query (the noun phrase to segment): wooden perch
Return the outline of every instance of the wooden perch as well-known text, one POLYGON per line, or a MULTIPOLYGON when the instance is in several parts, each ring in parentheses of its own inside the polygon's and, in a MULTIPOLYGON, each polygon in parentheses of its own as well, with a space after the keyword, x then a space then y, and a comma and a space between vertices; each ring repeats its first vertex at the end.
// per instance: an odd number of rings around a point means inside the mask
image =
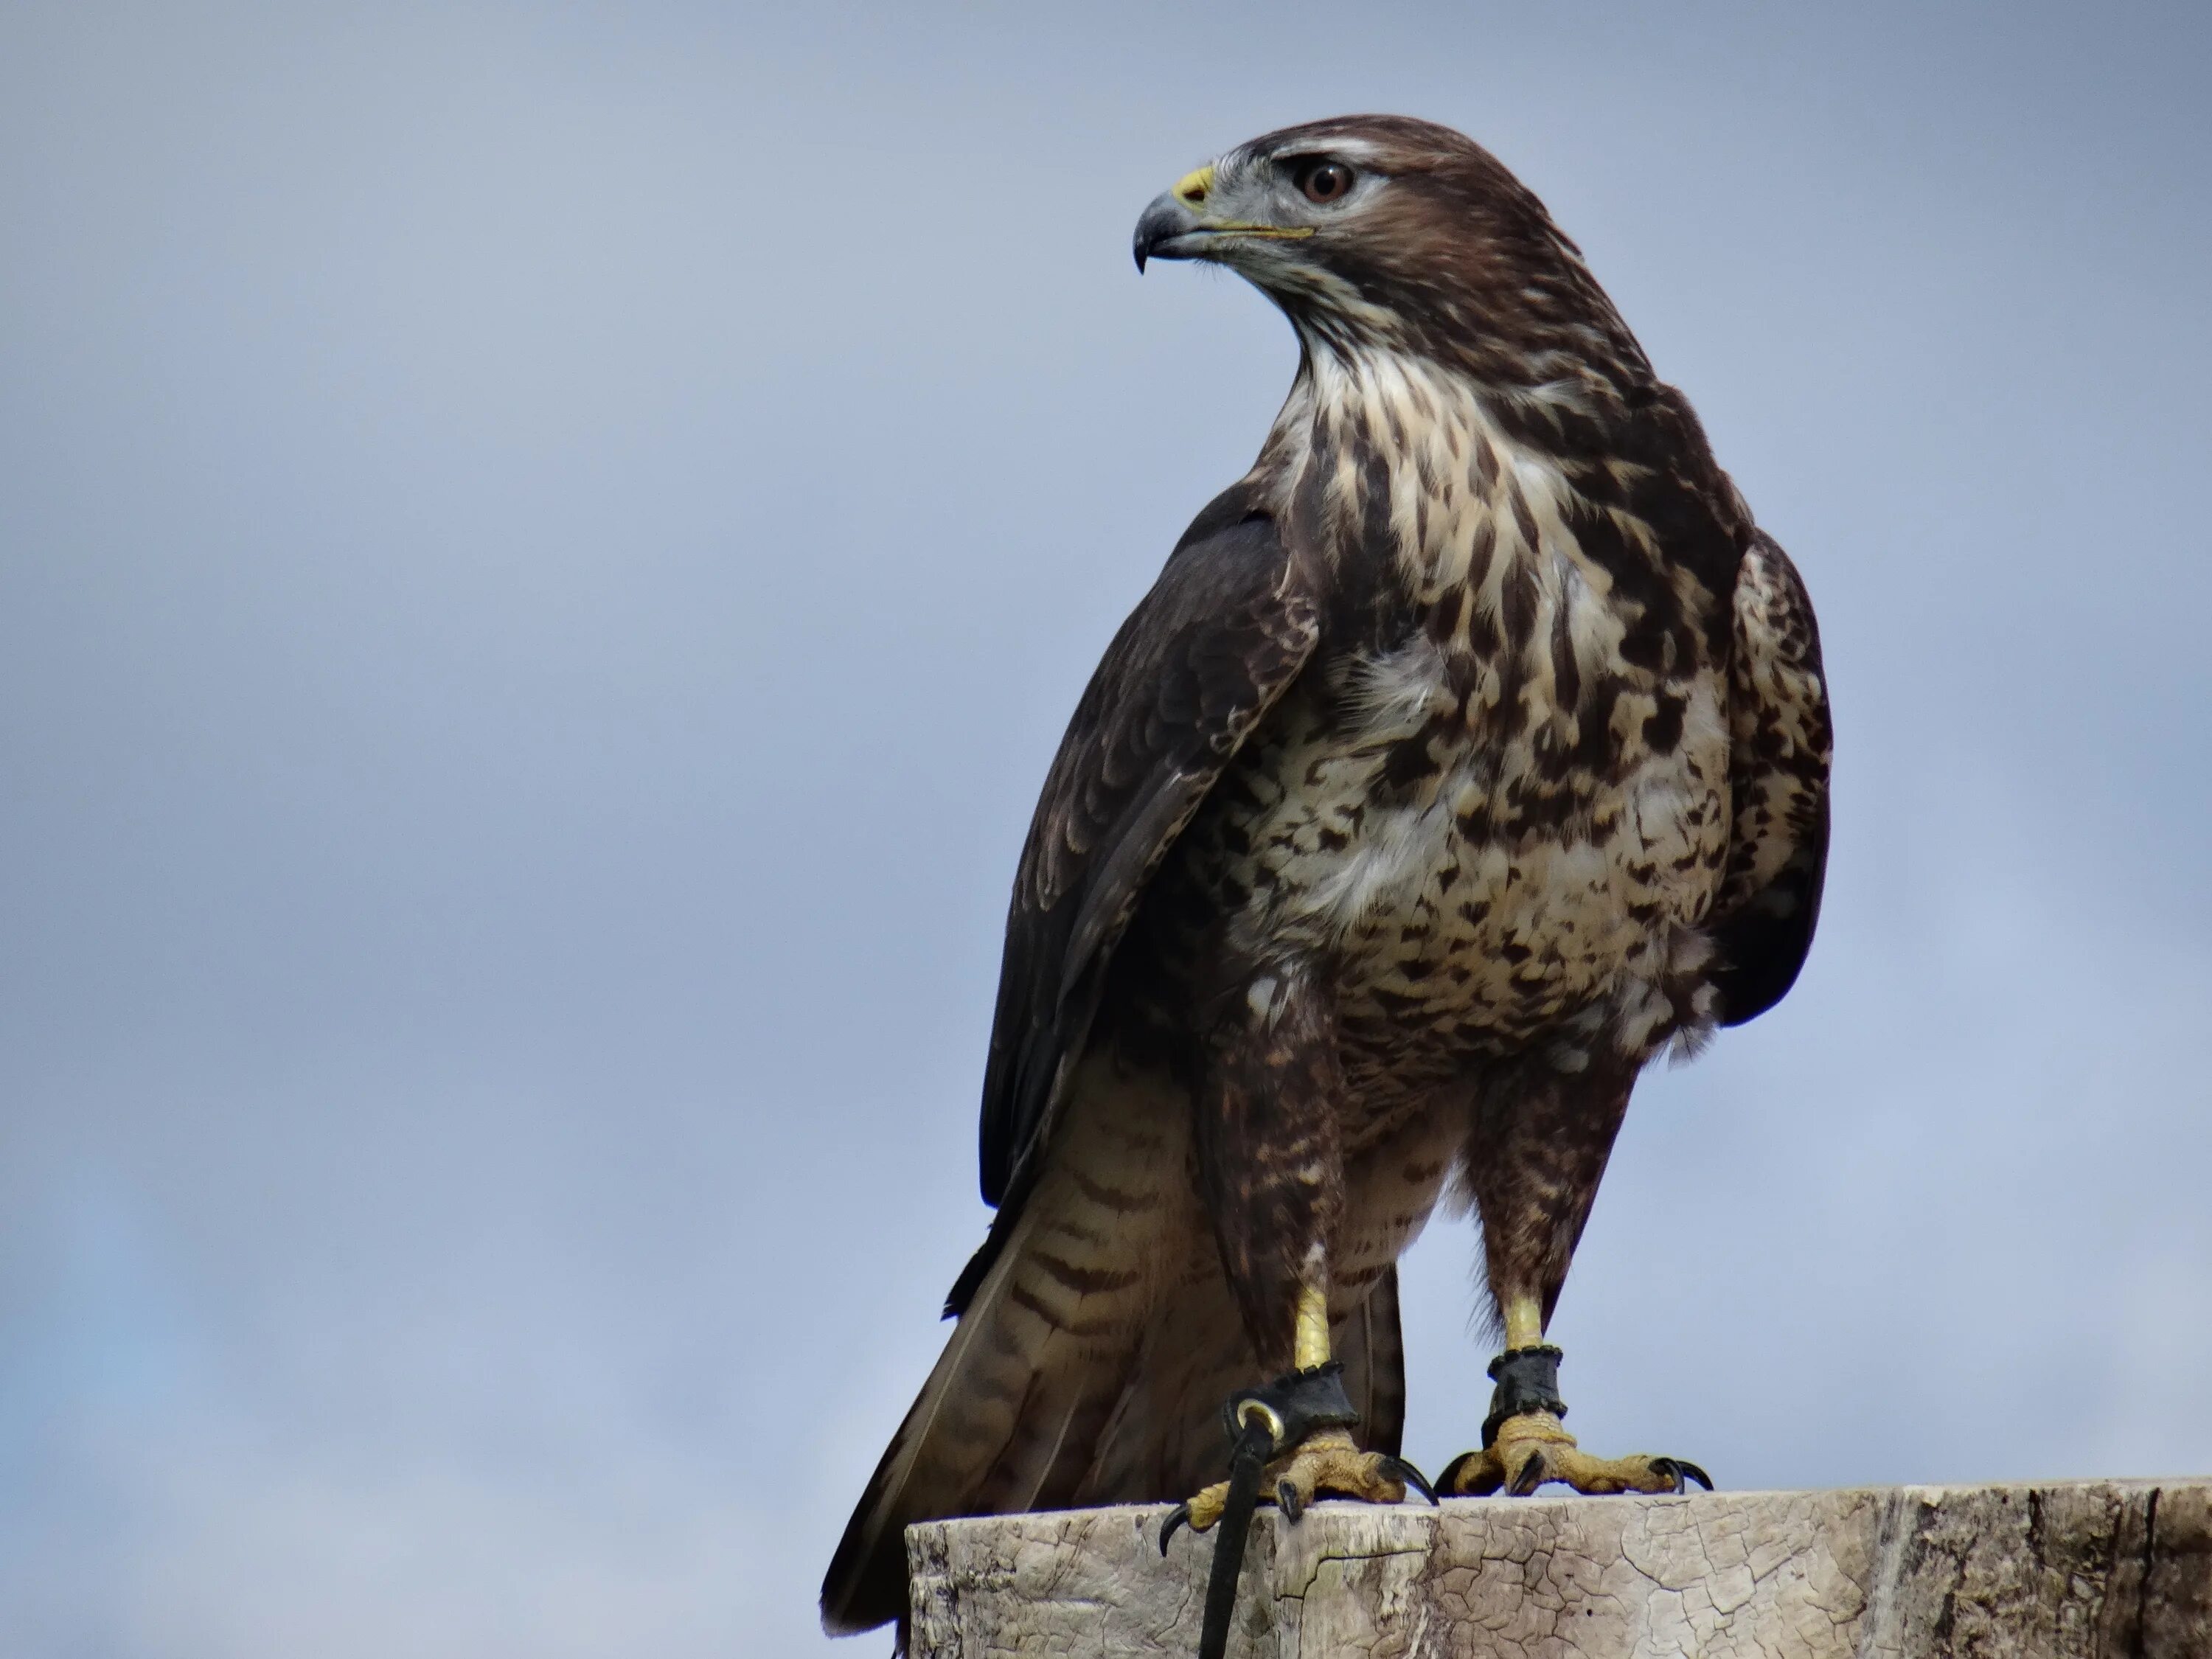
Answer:
MULTIPOLYGON (((1269 1509, 1255 1522, 1229 1647, 1230 1658, 1617 1659, 1665 1655, 1815 1659, 2212 1659, 2212 1480, 1722 1493, 1692 1497, 1455 1500, 1438 1509, 1322 1504, 1293 1526, 1269 1509)), ((1188 1656, 1194 1652, 1211 1540, 1180 1534, 1163 1561, 1156 1544, 1163 1509, 1124 1508, 925 1523, 909 1529, 914 1659, 998 1659, 998 1656, 1188 1656)))

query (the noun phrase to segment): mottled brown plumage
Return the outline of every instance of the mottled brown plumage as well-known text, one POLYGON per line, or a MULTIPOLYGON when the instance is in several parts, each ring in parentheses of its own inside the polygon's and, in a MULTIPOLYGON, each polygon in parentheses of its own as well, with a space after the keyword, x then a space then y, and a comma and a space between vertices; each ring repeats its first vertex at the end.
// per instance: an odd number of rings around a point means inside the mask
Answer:
POLYGON ((830 1628, 864 1628, 901 1611, 900 1527, 923 1516, 1183 1496, 1219 1472, 1221 1398, 1288 1366, 1299 1290, 1320 1288, 1371 1448, 1395 1451, 1403 1408, 1394 1261, 1455 1178, 1480 1213, 1492 1296, 1553 1305, 1639 1068, 1657 1053, 1761 1012, 1787 990, 1811 940, 1825 857, 1829 734, 1816 632, 1802 583, 1718 468, 1688 404, 1655 377, 1627 328, 1537 200, 1478 146, 1427 123, 1366 116, 1255 139, 1160 198, 1139 227, 1139 252, 1230 264, 1282 306, 1304 347, 1294 387, 1249 474, 1202 512, 1105 656, 1048 775, 1016 881, 981 1115, 982 1189, 999 1216, 950 1299, 961 1324, 855 1514, 823 1589, 830 1628))

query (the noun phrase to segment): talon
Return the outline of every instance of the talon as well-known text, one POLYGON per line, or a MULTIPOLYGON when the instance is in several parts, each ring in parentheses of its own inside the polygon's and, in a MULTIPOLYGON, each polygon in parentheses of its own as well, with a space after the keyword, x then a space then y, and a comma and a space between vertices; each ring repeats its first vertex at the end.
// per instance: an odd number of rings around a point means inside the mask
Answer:
POLYGON ((1438 1475, 1437 1486, 1461 1496, 1487 1496, 1496 1492, 1503 1482, 1494 1457, 1487 1452, 1470 1450, 1454 1458, 1438 1475))
POLYGON ((1683 1494, 1695 1486, 1711 1492, 1715 1485, 1705 1469, 1683 1459, 1642 1455, 1611 1459, 1595 1457, 1583 1450, 1560 1421, 1566 1411, 1556 1388, 1557 1348, 1522 1344, 1500 1355, 1488 1369, 1497 1387, 1483 1427, 1484 1450, 1464 1453, 1444 1468, 1439 1484, 1462 1495, 1484 1495, 1501 1490, 1511 1497, 1527 1497, 1554 1481, 1587 1496, 1634 1492, 1683 1494))
POLYGON ((1276 1483, 1275 1494, 1278 1505, 1287 1521, 1295 1523, 1302 1518, 1304 1504, 1297 1488, 1291 1481, 1285 1477, 1276 1483))
POLYGON ((1160 1553, 1163 1558, 1166 1556, 1170 1540, 1176 1531, 1190 1520, 1190 1505, 1186 1502, 1177 1504, 1164 1519, 1161 1527, 1158 1540, 1160 1553))
POLYGON ((1417 1468, 1403 1459, 1395 1456, 1385 1456, 1382 1466, 1384 1473, 1418 1492, 1433 1506, 1440 1504, 1436 1490, 1417 1468))
POLYGON ((1678 1492, 1686 1492, 1689 1482, 1693 1481, 1708 1492, 1715 1490, 1714 1484, 1708 1474, 1698 1465, 1680 1459, 1664 1457, 1653 1460, 1655 1470, 1672 1475, 1675 1482, 1674 1490, 1678 1492))

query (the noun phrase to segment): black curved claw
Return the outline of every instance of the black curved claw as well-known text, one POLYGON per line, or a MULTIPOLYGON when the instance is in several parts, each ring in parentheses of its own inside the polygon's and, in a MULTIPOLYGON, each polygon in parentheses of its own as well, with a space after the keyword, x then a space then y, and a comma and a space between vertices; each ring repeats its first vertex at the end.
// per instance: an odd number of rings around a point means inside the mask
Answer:
POLYGON ((1176 1531, 1190 1521, 1190 1505, 1186 1502, 1177 1504, 1164 1519, 1161 1527, 1158 1540, 1160 1553, 1164 1559, 1166 1555, 1170 1540, 1176 1531))
POLYGON ((1702 1468, 1687 1461, 1668 1457, 1652 1459, 1652 1466, 1656 1471, 1671 1476, 1674 1483, 1674 1490, 1678 1493, 1686 1492, 1689 1482, 1693 1481, 1708 1492, 1716 1490, 1712 1480, 1702 1468))
POLYGON ((1459 1486, 1469 1466, 1482 1462, 1482 1454, 1478 1451, 1462 1451, 1459 1456, 1436 1471, 1436 1483, 1443 1491, 1464 1495, 1459 1486))
POLYGON ((1522 1497, 1531 1495, 1540 1487, 1547 1477, 1546 1460, 1540 1449, 1530 1455, 1508 1485, 1507 1491, 1510 1496, 1522 1497))
MULTIPOLYGON (((1401 1458, 1387 1455, 1382 1461, 1383 1472, 1418 1492, 1433 1506, 1440 1504, 1436 1490, 1417 1468, 1401 1458)), ((1461 1461, 1455 1459, 1454 1468, 1461 1461)))
POLYGON ((1295 1523, 1302 1517, 1304 1504, 1297 1488, 1288 1479, 1283 1479, 1277 1483, 1275 1495, 1278 1506, 1287 1521, 1295 1523))

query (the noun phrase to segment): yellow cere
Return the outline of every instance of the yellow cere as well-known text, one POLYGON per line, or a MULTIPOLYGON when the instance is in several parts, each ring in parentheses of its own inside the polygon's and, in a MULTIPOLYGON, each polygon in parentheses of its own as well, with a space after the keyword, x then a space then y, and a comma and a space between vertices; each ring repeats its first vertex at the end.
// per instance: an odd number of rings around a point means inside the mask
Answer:
POLYGON ((1214 181, 1214 168, 1211 164, 1193 171, 1179 180, 1173 188, 1171 193, 1187 204, 1194 206, 1203 202, 1210 193, 1214 181))

